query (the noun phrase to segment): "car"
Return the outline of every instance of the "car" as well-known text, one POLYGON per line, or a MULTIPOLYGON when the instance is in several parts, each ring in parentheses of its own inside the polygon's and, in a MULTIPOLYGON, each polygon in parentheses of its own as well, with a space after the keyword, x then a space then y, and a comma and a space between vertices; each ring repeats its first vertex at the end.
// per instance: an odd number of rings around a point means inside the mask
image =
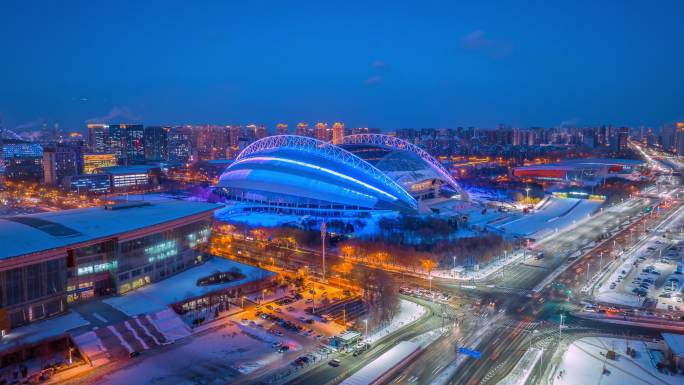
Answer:
POLYGON ((290 306, 286 308, 288 309, 287 310, 291 312, 295 311, 295 308, 291 306, 290 306))
POLYGON ((311 299, 307 299, 306 302, 307 304, 312 303, 313 303, 313 299, 309 298, 311 299))
POLYGON ((333 359, 329 361, 328 364, 333 367, 339 367, 341 363, 340 360, 337 359, 333 359))

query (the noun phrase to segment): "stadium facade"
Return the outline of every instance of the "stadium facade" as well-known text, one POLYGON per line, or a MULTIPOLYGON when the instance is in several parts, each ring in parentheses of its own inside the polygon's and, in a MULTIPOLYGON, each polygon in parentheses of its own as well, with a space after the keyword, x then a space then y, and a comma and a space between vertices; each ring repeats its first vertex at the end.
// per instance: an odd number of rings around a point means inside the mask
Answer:
POLYGON ((572 160, 567 160, 555 163, 524 166, 513 168, 511 171, 511 176, 516 178, 537 180, 543 182, 547 182, 565 184, 573 186, 596 186, 602 183, 608 178, 629 178, 638 176, 638 171, 644 164, 642 160, 622 159, 576 159, 572 160))
POLYGON ((354 135, 343 138, 342 143, 337 145, 307 137, 291 135, 269 136, 246 147, 220 177, 216 190, 231 201, 243 204, 245 211, 274 212, 285 214, 325 216, 345 216, 374 211, 393 211, 405 213, 418 213, 421 200, 444 198, 468 199, 453 178, 435 159, 419 148, 400 139, 385 135, 354 135))

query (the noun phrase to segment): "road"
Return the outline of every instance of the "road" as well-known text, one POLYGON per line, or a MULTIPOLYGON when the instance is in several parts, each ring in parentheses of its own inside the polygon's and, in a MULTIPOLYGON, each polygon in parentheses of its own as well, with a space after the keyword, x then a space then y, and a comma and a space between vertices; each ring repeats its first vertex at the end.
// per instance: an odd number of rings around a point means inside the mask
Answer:
POLYGON ((410 298, 410 300, 417 302, 428 309, 427 313, 420 319, 412 324, 401 329, 397 332, 388 336, 373 344, 372 348, 359 356, 354 357, 350 354, 345 356, 340 357, 341 365, 335 369, 324 363, 312 369, 287 383, 292 385, 303 384, 333 384, 341 381, 375 359, 401 341, 410 339, 432 330, 439 328, 443 325, 442 315, 442 308, 439 304, 414 298, 410 298))

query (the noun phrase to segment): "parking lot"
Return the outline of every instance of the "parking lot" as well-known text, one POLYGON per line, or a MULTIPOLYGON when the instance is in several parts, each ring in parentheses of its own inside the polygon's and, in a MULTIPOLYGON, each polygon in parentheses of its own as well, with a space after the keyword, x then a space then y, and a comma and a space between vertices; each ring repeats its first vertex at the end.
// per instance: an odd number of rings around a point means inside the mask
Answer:
POLYGON ((666 310, 684 310, 684 305, 682 301, 682 285, 684 281, 684 276, 676 269, 684 254, 684 242, 662 236, 653 236, 636 250, 629 255, 623 258, 613 272, 603 280, 598 288, 598 301, 631 306, 651 308, 655 307, 666 310))

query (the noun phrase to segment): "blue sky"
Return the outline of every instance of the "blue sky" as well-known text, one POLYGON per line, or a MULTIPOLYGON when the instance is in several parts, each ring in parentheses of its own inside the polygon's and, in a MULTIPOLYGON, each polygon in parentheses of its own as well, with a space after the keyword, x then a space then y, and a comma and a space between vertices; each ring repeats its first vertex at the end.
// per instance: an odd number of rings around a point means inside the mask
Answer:
POLYGON ((583 125, 605 124, 654 126, 684 118, 684 31, 682 20, 684 1, 583 1, 561 2, 533 1, 310 1, 232 1, 200 2, 176 1, 73 1, 15 1, 3 3, 0 17, 0 114, 8 128, 48 121, 70 129, 83 128, 87 120, 138 121, 148 124, 185 123, 287 123, 342 120, 349 126, 378 127, 389 130, 401 127, 495 126, 499 122, 519 126, 554 126, 568 121, 583 125))

